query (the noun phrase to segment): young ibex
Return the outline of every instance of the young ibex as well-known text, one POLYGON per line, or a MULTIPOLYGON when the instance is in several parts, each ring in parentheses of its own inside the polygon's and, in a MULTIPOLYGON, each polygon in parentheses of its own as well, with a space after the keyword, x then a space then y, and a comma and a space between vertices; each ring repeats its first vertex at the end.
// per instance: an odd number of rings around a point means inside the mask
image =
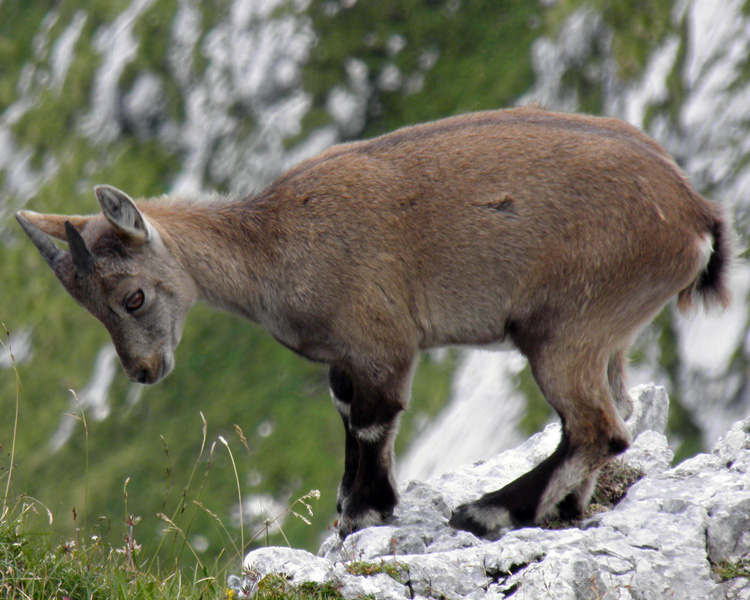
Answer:
POLYGON ((483 346, 510 340, 529 360, 535 380, 562 420, 562 441, 550 457, 517 480, 455 510, 449 524, 481 535, 501 527, 535 523, 549 516, 579 516, 589 500, 600 467, 629 446, 630 434, 622 422, 632 406, 624 382, 625 355, 635 335, 675 294, 684 310, 698 293, 705 304, 729 302, 726 275, 730 259, 729 232, 720 210, 699 196, 669 156, 653 140, 621 121, 524 108, 472 114, 400 130, 372 140, 337 146, 287 172, 259 194, 242 199, 196 203, 168 197, 134 203, 125 193, 105 185, 94 189, 103 214, 81 217, 18 212, 19 222, 69 293, 106 325, 129 378, 152 385, 171 371, 185 316, 197 299, 244 316, 264 326, 278 341, 306 358, 329 364, 332 398, 346 429, 345 469, 338 493, 341 535, 387 520, 398 501, 392 477, 392 448, 400 412, 405 408, 418 351, 445 345, 483 346), (67 240, 69 252, 60 249, 47 236, 67 240))

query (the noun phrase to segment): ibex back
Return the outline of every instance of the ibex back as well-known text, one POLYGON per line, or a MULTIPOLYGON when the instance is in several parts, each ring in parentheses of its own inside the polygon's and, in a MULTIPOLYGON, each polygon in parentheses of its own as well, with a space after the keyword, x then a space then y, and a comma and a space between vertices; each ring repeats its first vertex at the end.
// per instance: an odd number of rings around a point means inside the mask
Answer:
POLYGON ((418 351, 444 345, 486 345, 510 340, 528 359, 540 389, 561 418, 563 434, 557 450, 533 470, 499 490, 455 509, 450 525, 481 535, 501 527, 535 523, 549 516, 575 517, 587 506, 600 467, 629 446, 630 436, 623 421, 632 406, 624 382, 625 355, 636 333, 676 294, 683 309, 698 295, 706 303, 727 304, 728 229, 719 209, 698 196, 669 156, 652 140, 622 121, 524 108, 462 116, 405 129, 368 141, 337 146, 293 168, 260 193, 243 199, 196 202, 166 197, 134 203, 125 193, 104 185, 94 189, 103 213, 86 217, 18 213, 18 220, 69 293, 107 326, 128 377, 143 383, 154 383, 169 373, 185 316, 197 299, 240 314, 262 325, 284 345, 307 358, 329 364, 333 400, 346 429, 345 471, 337 494, 341 534, 387 521, 397 501, 392 474, 392 450, 399 414, 405 407, 418 351), (61 250, 48 236, 68 241, 69 251, 61 250))

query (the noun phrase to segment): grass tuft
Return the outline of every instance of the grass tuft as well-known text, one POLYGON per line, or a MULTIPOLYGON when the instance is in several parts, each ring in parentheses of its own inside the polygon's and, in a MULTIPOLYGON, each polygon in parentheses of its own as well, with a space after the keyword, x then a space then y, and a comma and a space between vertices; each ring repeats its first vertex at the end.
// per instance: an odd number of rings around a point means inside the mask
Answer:
POLYGON ((750 557, 733 562, 724 560, 717 564, 712 565, 714 573, 717 575, 722 582, 737 578, 744 578, 750 580, 750 557))
POLYGON ((600 471, 595 490, 592 498, 592 502, 609 510, 618 504, 626 494, 629 488, 646 475, 640 470, 629 465, 621 459, 614 459, 607 463, 600 471))
POLYGON ((316 583, 312 582, 306 582, 299 585, 293 585, 281 574, 271 574, 263 578, 258 584, 258 588, 252 596, 253 600, 343 600, 339 587, 335 582, 316 583))
MULTIPOLYGON (((124 516, 121 522, 121 542, 113 544, 105 541, 112 520, 102 516, 91 528, 85 521, 79 525, 75 507, 71 511, 76 528, 74 537, 61 535, 56 529, 52 511, 38 500, 24 494, 13 495, 13 485, 18 427, 14 426, 7 468, 0 468, 0 534, 0 599, 25 600, 40 598, 63 600, 77 598, 117 600, 143 599, 156 600, 222 600, 232 598, 248 598, 288 600, 337 600, 341 597, 334 584, 309 584, 293 587, 280 580, 266 578, 252 597, 228 584, 235 578, 227 573, 240 571, 246 549, 289 513, 308 523, 313 513, 311 501, 319 498, 320 492, 313 490, 294 501, 279 515, 269 516, 262 528, 247 539, 243 530, 237 543, 219 517, 202 503, 201 497, 210 469, 215 443, 211 446, 205 463, 207 421, 201 412, 203 440, 199 454, 179 501, 169 517, 164 511, 156 516, 167 525, 158 541, 151 537, 142 544, 139 540, 140 516, 131 513, 128 507, 130 478, 126 478, 123 487, 124 516), (195 516, 204 513, 209 515, 224 542, 224 547, 211 562, 202 559, 190 543, 188 534, 195 516), (180 568, 180 557, 186 551, 192 555, 192 567, 180 568), (202 465, 206 470, 195 491, 192 486, 202 465), (171 544, 168 558, 164 560, 163 546, 171 544)), ((20 414, 22 387, 11 349, 10 335, 4 324, 5 338, 0 343, 8 352, 15 375, 16 399, 15 424, 20 414)), ((240 480, 229 443, 220 438, 230 454, 240 502, 242 498, 240 480)), ((83 422, 88 466, 88 429, 82 408, 79 402, 80 415, 74 415, 83 422)), ((169 450, 162 437, 168 462, 169 450)), ((171 463, 167 470, 168 480, 172 473, 171 463)), ((240 438, 247 449, 247 444, 240 432, 240 438)))
POLYGON ((381 560, 380 562, 360 561, 351 562, 346 565, 346 571, 351 574, 357 576, 371 576, 382 573, 387 575, 397 582, 405 585, 409 578, 408 566, 402 563, 395 561, 389 561, 381 560))

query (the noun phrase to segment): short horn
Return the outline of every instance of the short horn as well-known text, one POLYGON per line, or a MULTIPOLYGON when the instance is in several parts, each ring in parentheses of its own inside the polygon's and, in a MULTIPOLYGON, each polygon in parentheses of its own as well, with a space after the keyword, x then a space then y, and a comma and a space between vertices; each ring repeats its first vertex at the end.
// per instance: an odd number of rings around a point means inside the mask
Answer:
POLYGON ((80 276, 84 276, 90 273, 94 266, 95 258, 88 248, 83 238, 79 232, 70 221, 65 221, 65 230, 68 243, 74 264, 77 272, 80 276))
POLYGON ((47 234, 27 220, 24 216, 24 211, 19 211, 16 215, 17 220, 27 235, 35 245, 43 258, 54 271, 57 271, 61 260, 67 254, 63 250, 53 243, 47 234))

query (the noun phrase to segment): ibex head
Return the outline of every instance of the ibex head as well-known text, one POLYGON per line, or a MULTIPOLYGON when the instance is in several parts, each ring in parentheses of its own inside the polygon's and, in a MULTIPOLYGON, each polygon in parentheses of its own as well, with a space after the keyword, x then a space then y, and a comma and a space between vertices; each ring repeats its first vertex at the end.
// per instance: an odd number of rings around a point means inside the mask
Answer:
POLYGON ((103 215, 86 216, 43 215, 29 211, 20 211, 15 217, 67 291, 82 305, 102 322, 110 334, 125 371, 132 380, 149 384, 157 382, 170 372, 174 364, 174 351, 179 341, 186 313, 195 300, 195 289, 189 278, 178 276, 182 271, 176 259, 165 246, 159 233, 126 194, 110 186, 97 186, 94 191, 103 215), (69 251, 61 250, 49 236, 68 242, 69 251))

